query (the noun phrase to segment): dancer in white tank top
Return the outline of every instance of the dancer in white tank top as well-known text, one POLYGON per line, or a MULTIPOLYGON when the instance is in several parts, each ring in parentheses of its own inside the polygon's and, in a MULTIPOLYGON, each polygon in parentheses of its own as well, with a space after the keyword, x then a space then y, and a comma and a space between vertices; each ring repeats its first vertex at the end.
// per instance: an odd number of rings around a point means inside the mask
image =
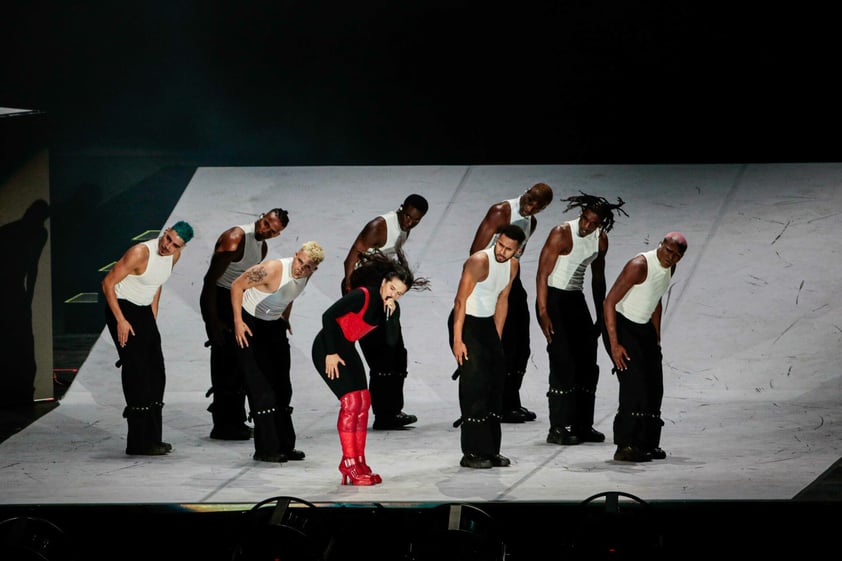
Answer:
MULTIPOLYGON (((374 419, 372 428, 376 430, 400 430, 417 421, 417 416, 404 412, 404 385, 408 372, 408 353, 401 333, 398 345, 386 345, 384 330, 374 330, 359 340, 360 347, 369 369, 371 404, 374 419)), ((428 202, 423 196, 411 193, 397 209, 370 220, 357 235, 343 263, 344 271, 341 290, 344 296, 353 288, 352 277, 362 262, 373 253, 379 253, 406 266, 408 262, 403 250, 412 230, 421 222, 428 209, 428 202)))
MULTIPOLYGON (((526 292, 519 276, 515 278, 510 292, 506 325, 503 331, 503 342, 506 366, 506 373, 503 397, 503 422, 516 423, 536 420, 537 414, 523 406, 519 393, 530 355, 530 327, 531 319, 526 292)), ((493 245, 499 231, 505 226, 511 224, 519 226, 525 234, 524 242, 515 258, 520 258, 530 237, 537 227, 536 215, 546 208, 552 202, 553 192, 547 183, 537 183, 525 191, 520 197, 500 202, 491 206, 477 229, 470 250, 470 254, 493 245)))
POLYGON ((267 241, 280 235, 289 222, 288 213, 279 207, 263 213, 253 223, 234 226, 223 232, 217 239, 203 283, 200 299, 200 307, 208 339, 206 346, 210 346, 210 369, 211 387, 207 393, 213 400, 208 409, 212 413, 213 426, 209 437, 221 440, 248 440, 251 436, 251 429, 246 424, 244 380, 238 370, 233 336, 232 311, 230 301, 230 287, 234 280, 250 267, 262 261, 266 256, 268 249, 267 241))
POLYGON ((288 334, 293 332, 290 317, 294 300, 303 292, 310 278, 324 258, 324 250, 317 242, 311 241, 303 244, 293 257, 266 260, 244 271, 231 285, 230 294, 237 351, 238 366, 244 377, 251 417, 254 424, 254 460, 269 462, 281 462, 304 459, 305 453, 295 449, 296 436, 292 421, 292 387, 290 374, 291 362, 288 334))
POLYGON ((465 262, 448 324, 450 343, 458 368, 455 375, 459 382, 460 419, 454 425, 460 427, 460 439, 463 456, 460 462, 461 467, 476 468, 506 467, 511 461, 500 453, 501 445, 502 394, 505 375, 505 366, 501 336, 506 320, 510 290, 518 272, 519 262, 512 257, 521 250, 525 235, 518 226, 509 224, 503 228, 493 247, 474 252, 465 262))
POLYGON ((597 360, 598 340, 602 331, 603 301, 606 293, 605 258, 608 248, 608 233, 613 227, 615 210, 625 214, 621 207, 625 203, 612 204, 602 197, 582 193, 562 200, 569 202, 565 211, 575 208, 582 209, 579 218, 555 226, 550 232, 541 252, 536 280, 536 310, 538 321, 546 340, 549 359, 549 381, 548 398, 549 424, 548 443, 570 445, 586 442, 604 442, 605 434, 593 428, 595 397, 599 375, 597 360), (591 269, 591 289, 596 319, 595 324, 584 295, 586 270, 591 269))
POLYGON ((661 340, 662 297, 667 292, 677 264, 685 254, 687 247, 686 236, 677 232, 669 232, 655 249, 639 254, 627 262, 605 299, 603 308, 606 333, 610 344, 610 352, 619 384, 619 405, 614 420, 614 443, 618 446, 613 460, 636 462, 667 458, 666 453, 660 446, 662 426, 661 409, 663 394, 663 378, 661 340))
POLYGON ((107 305, 105 312, 106 324, 118 351, 123 391, 126 401, 123 417, 127 419, 128 429, 125 453, 132 455, 164 455, 172 450, 172 445, 162 440, 162 412, 166 379, 161 337, 157 324, 158 310, 162 288, 180 257, 183 249, 193 236, 193 228, 186 222, 180 221, 162 232, 161 237, 134 245, 117 261, 102 281, 102 289, 107 305))

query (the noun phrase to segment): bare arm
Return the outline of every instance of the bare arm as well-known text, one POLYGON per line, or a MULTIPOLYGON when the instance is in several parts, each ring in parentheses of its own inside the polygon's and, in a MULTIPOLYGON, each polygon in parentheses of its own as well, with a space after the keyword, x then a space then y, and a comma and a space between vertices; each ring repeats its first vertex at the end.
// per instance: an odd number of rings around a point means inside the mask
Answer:
MULTIPOLYGON (((162 291, 162 286, 159 286, 157 291, 153 298, 152 304, 151 304, 153 315, 157 320, 160 299, 162 291)), ((181 256, 182 249, 178 249, 173 253, 172 258, 172 263, 171 270, 174 268, 181 256)))
POLYGON ((240 227, 232 227, 221 234, 217 241, 208 269, 204 277, 202 290, 200 298, 200 306, 208 338, 218 344, 223 344, 225 333, 230 329, 219 317, 217 306, 217 289, 216 282, 223 274, 232 262, 243 258, 245 233, 240 227))
POLYGON ((554 268, 559 256, 569 254, 572 248, 572 239, 569 225, 561 224, 554 227, 550 232, 540 254, 536 282, 536 305, 539 324, 548 343, 551 342, 554 331, 547 309, 548 279, 554 268))
POLYGON ((344 261, 343 295, 351 289, 350 283, 350 279, 355 267, 362 255, 370 249, 377 249, 381 248, 385 245, 387 237, 387 226, 384 217, 377 217, 367 223, 358 235, 351 247, 344 261))
POLYGON ((616 330, 616 305, 634 285, 639 284, 646 279, 647 267, 645 257, 638 256, 627 262, 614 284, 606 296, 603 305, 605 327, 609 340, 611 357, 617 369, 621 371, 627 369, 626 361, 630 359, 625 347, 618 342, 616 330))
POLYGON ((651 317, 651 320, 655 329, 656 335, 656 339, 659 345, 661 340, 661 326, 662 308, 662 304, 660 300, 659 301, 655 308, 651 317))
POLYGON ((501 228, 509 223, 511 214, 511 208, 508 202, 503 202, 494 205, 488 210, 483 220, 478 227, 470 250, 471 255, 481 250, 489 247, 494 236, 501 228))
POLYGON ((510 261, 510 279, 506 286, 498 296, 495 309, 495 324, 498 335, 502 340, 502 335, 508 311, 508 298, 513 281, 517 274, 519 267, 519 261, 513 257, 510 261))
POLYGON ((454 302, 453 315, 453 340, 452 351, 460 367, 464 360, 468 360, 468 353, 462 337, 465 318, 467 300, 478 283, 485 279, 488 275, 489 265, 486 253, 474 253, 465 262, 454 302))
POLYGON ((152 301, 151 306, 153 317, 157 320, 160 298, 162 290, 162 286, 159 286, 154 296, 152 301))
MULTIPOLYGON (((126 345, 129 335, 134 335, 133 327, 124 316, 119 305, 115 287, 120 282, 131 274, 139 275, 145 272, 148 263, 149 255, 148 248, 143 244, 137 244, 129 249, 115 264, 107 274, 101 284, 102 289, 107 305, 117 321, 118 344, 122 347, 126 345)), ((160 293, 160 287, 154 302, 153 313, 157 313, 157 298, 160 293)))
POLYGON ((598 255, 591 264, 591 286, 597 324, 601 330, 604 321, 603 318, 604 313, 603 304, 606 295, 605 260, 608 248, 608 238, 604 232, 600 234, 598 255))
POLYGON ((241 274, 232 284, 230 292, 233 320, 234 335, 237 343, 241 348, 248 346, 248 337, 253 335, 249 328, 242 319, 242 309, 243 295, 247 289, 256 288, 265 292, 273 292, 279 285, 282 273, 282 264, 278 259, 265 263, 261 263, 251 267, 241 274))
MULTIPOLYGON (((663 301, 659 300, 655 308, 651 317, 651 320, 655 329, 658 344, 660 345, 661 339, 661 330, 662 308, 662 302, 663 301)), ((673 265, 671 269, 672 274, 676 273, 675 272, 675 265, 673 265)))

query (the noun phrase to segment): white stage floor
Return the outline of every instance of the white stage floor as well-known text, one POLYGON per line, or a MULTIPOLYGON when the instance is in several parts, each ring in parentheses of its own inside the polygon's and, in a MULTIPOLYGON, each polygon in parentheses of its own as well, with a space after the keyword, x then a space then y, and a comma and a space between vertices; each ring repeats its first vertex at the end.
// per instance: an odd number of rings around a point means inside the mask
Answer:
MULTIPOLYGON (((184 218, 197 231, 163 292, 159 317, 168 371, 163 437, 175 446, 168 457, 125 456, 124 404, 113 342, 104 330, 58 408, 0 444, 1 504, 165 503, 251 503, 282 494, 313 502, 364 503, 580 501, 599 492, 624 491, 646 500, 777 500, 793 498, 842 456, 842 384, 837 363, 842 332, 837 317, 842 299, 839 258, 842 164, 715 165, 199 168, 165 225, 184 218), (522 278, 532 301, 538 255, 551 226, 578 215, 558 199, 583 191, 627 202, 610 236, 607 270, 609 288, 624 263, 637 252, 650 249, 671 229, 686 233, 690 246, 674 278, 663 321, 665 380, 663 445, 668 459, 638 465, 612 461, 611 426, 617 403, 617 384, 602 346, 595 426, 607 434, 608 442, 567 447, 547 444, 547 358, 538 323, 532 322, 532 355, 522 391, 523 404, 539 414, 536 422, 503 425, 502 453, 512 458, 512 467, 483 470, 460 469, 457 387, 451 376, 456 363, 448 347, 446 321, 474 232, 490 204, 514 197, 539 180, 554 187, 554 203, 538 216, 538 228, 524 253, 522 278), (290 226, 270 244, 269 257, 290 256, 305 240, 316 239, 327 249, 327 258, 293 308, 293 418, 306 461, 273 465, 252 461, 253 443, 210 440, 208 353, 197 301, 216 236, 229 226, 253 221, 257 214, 276 205, 290 211, 290 226), (432 280, 431 292, 411 292, 400 301, 410 362, 405 411, 418 415, 419 421, 410 431, 369 432, 368 459, 384 479, 375 487, 340 486, 337 402, 311 365, 310 347, 324 309, 337 298, 342 262, 354 237, 369 218, 396 208, 409 193, 420 193, 430 201, 429 213, 412 233, 405 249, 418 274, 432 280)), ((127 248, 135 232, 124 232, 127 248)))

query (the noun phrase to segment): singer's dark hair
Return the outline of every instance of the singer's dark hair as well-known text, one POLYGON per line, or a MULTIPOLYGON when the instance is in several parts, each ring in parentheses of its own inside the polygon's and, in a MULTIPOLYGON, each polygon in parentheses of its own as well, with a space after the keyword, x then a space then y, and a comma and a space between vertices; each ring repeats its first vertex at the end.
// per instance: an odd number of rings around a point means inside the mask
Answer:
POLYGON ((377 286, 385 279, 390 280, 397 277, 411 290, 429 290, 429 279, 421 277, 416 277, 408 265, 400 257, 396 260, 388 257, 381 252, 375 250, 370 253, 366 253, 361 256, 359 264, 350 277, 351 288, 356 288, 362 286, 377 286))

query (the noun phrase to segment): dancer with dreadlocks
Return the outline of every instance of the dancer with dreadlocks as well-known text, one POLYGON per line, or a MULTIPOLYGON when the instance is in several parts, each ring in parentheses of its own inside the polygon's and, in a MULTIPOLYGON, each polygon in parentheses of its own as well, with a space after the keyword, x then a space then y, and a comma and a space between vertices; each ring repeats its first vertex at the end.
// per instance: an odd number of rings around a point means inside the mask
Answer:
POLYGON ((608 232, 614 227, 614 210, 627 214, 621 208, 625 202, 618 198, 618 204, 609 203, 605 198, 586 194, 580 191, 581 195, 562 199, 569 203, 564 212, 573 208, 581 208, 579 218, 559 224, 551 230, 540 254, 536 283, 536 311, 539 324, 546 339, 549 358, 549 382, 548 401, 550 424, 547 443, 573 445, 585 442, 604 442, 605 435, 593 428, 595 396, 599 373, 597 361, 597 349, 603 323, 603 303, 606 293, 605 258, 608 248, 608 232), (592 319, 584 294, 585 270, 591 265, 591 287, 597 323, 592 319))

